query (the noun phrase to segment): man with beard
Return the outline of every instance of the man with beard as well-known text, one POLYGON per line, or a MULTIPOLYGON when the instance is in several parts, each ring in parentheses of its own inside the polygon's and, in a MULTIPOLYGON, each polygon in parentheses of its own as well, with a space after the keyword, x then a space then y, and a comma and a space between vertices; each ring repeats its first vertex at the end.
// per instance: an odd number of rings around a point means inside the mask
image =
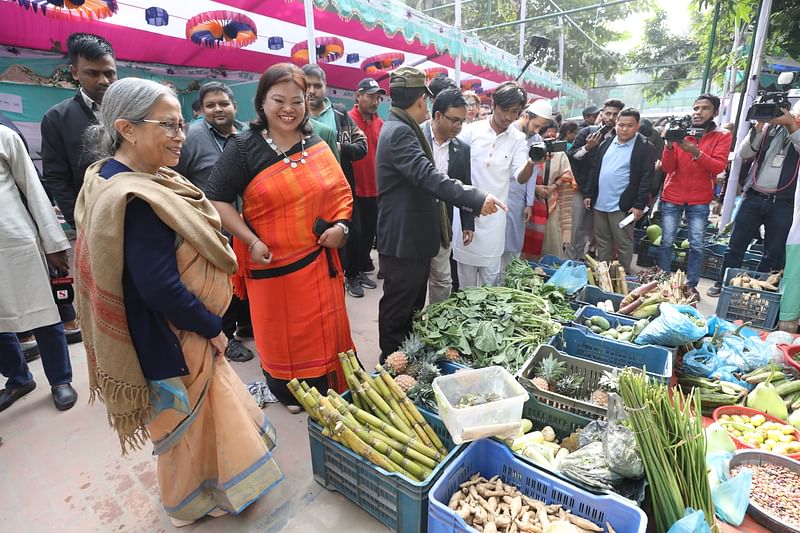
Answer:
POLYGON ((663 169, 666 174, 660 203, 662 235, 657 264, 663 271, 670 271, 674 255, 673 244, 684 212, 687 220, 689 248, 686 270, 687 274, 687 285, 699 300, 697 289, 704 250, 704 238, 717 177, 726 167, 732 139, 731 133, 717 127, 714 121, 720 107, 720 99, 715 95, 703 94, 694 101, 692 116, 692 127, 702 129, 702 137, 688 136, 679 141, 666 141, 661 159, 663 169))
MULTIPOLYGON (((181 152, 179 162, 175 169, 199 188, 205 190, 207 182, 213 168, 227 143, 236 134, 244 130, 246 126, 236 120, 237 105, 232 90, 225 84, 218 82, 208 82, 200 88, 198 98, 203 119, 191 125, 181 152)), ((223 317, 223 331, 228 339, 225 355, 230 361, 243 362, 251 360, 255 355, 235 335, 244 338, 252 338, 252 328, 248 303, 233 295, 228 309, 223 317)))

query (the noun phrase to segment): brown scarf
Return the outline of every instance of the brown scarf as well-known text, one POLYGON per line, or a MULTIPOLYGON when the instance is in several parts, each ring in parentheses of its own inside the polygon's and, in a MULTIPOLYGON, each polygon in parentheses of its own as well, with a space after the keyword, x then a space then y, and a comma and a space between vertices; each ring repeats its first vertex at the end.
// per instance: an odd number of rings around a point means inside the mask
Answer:
MULTIPOLYGON (((434 159, 432 149, 419 124, 404 110, 394 106, 390 108, 390 112, 407 125, 414 131, 419 142, 429 161, 434 165, 434 159)), ((445 248, 449 247, 452 239, 452 229, 447 212, 447 204, 442 200, 438 200, 440 220, 440 234, 442 247, 445 248)))
POLYGON ((74 211, 79 232, 75 258, 78 304, 83 340, 87 353, 90 378, 90 402, 98 398, 105 403, 110 425, 118 433, 123 453, 143 446, 149 436, 146 426, 151 416, 148 385, 142 371, 127 323, 122 282, 124 265, 124 223, 127 204, 134 198, 145 199, 160 219, 191 245, 210 262, 228 274, 237 270, 235 257, 220 230, 221 224, 217 212, 199 189, 171 169, 161 168, 157 176, 138 172, 125 172, 107 180, 98 174, 105 161, 100 161, 89 167, 74 211))

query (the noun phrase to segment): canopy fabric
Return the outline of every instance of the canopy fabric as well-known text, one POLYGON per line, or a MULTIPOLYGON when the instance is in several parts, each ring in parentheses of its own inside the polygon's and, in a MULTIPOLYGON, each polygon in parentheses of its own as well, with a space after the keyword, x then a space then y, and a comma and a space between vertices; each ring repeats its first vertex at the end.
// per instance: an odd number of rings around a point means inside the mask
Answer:
MULTIPOLYGON (((64 50, 67 35, 76 31, 92 32, 110 39, 119 59, 142 62, 260 72, 276 62, 291 61, 291 47, 306 40, 304 8, 302 1, 264 0, 162 0, 156 4, 169 12, 169 24, 162 26, 149 25, 145 11, 154 5, 154 0, 129 0, 120 4, 118 13, 103 20, 59 20, 32 14, 19 6, 16 0, 0 0, 0 24, 3 44, 42 50, 64 50), (224 47, 201 48, 186 38, 186 22, 199 13, 217 10, 239 11, 253 20, 259 31, 255 42, 239 49, 224 47), (275 49, 275 42, 285 42, 283 48, 275 49)), ((389 52, 401 52, 405 58, 404 64, 424 68, 444 67, 453 76, 456 53, 462 55, 462 78, 480 78, 483 90, 490 90, 499 83, 517 76, 521 67, 514 57, 473 37, 460 38, 453 28, 424 15, 395 0, 314 0, 315 36, 337 38, 344 44, 344 54, 324 66, 331 85, 353 89, 366 74, 360 67, 363 59, 389 52)), ((587 94, 539 68, 531 67, 522 79, 529 91, 543 97, 555 97, 561 87, 565 107, 583 104, 587 94)), ((385 86, 388 80, 378 80, 385 86)))

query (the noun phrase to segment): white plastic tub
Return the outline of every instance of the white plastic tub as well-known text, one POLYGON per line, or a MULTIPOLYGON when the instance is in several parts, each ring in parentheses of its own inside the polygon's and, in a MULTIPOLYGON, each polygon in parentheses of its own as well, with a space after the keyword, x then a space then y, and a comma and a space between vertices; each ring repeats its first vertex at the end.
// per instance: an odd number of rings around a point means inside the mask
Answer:
POLYGON ((441 376, 435 379, 432 385, 436 398, 440 416, 456 444, 493 436, 504 437, 513 437, 519 432, 523 406, 528 397, 528 393, 507 370, 498 366, 479 369, 462 370, 455 374, 441 376), (483 395, 495 392, 501 399, 484 404, 461 408, 455 407, 465 394, 483 395))

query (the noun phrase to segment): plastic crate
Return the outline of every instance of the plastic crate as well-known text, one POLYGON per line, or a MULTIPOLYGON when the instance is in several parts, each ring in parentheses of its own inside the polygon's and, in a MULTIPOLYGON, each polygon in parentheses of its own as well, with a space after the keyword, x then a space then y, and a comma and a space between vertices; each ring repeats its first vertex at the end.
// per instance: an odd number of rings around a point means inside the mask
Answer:
POLYGON ((468 533, 475 532, 454 512, 447 505, 452 494, 459 490, 459 486, 475 474, 479 473, 488 479, 496 475, 504 482, 518 487, 523 494, 548 504, 560 504, 577 516, 583 517, 604 528, 607 521, 616 531, 628 533, 645 533, 647 526, 647 518, 643 511, 630 502, 615 496, 592 494, 524 462, 519 459, 504 445, 492 440, 481 440, 472 443, 450 464, 431 490, 429 497, 428 532, 433 533, 468 533))
POLYGON ((651 267, 655 265, 655 261, 654 256, 649 252, 652 245, 646 236, 641 239, 637 249, 636 265, 645 268, 651 267))
POLYGON ((716 315, 729 321, 741 320, 755 328, 770 330, 776 329, 780 311, 781 293, 734 287, 729 285, 730 280, 741 273, 746 273, 761 280, 766 279, 770 274, 729 268, 725 274, 722 290, 717 303, 716 315))
POLYGON ((593 305, 586 305, 579 310, 574 321, 573 322, 576 326, 585 327, 584 321, 595 316, 601 316, 608 320, 612 328, 615 328, 619 326, 633 326, 637 321, 636 319, 625 316, 610 314, 599 308, 593 305))
POLYGON ((562 332, 552 337, 548 343, 558 350, 569 355, 619 368, 629 367, 638 368, 646 368, 648 375, 660 381, 668 383, 672 377, 673 369, 673 356, 671 352, 663 347, 649 345, 645 346, 640 346, 592 335, 588 331, 572 327, 565 327, 562 332))
MULTIPOLYGON (((673 248, 673 258, 670 264, 670 271, 675 272, 678 270, 686 271, 689 249, 673 248)), ((651 244, 648 249, 648 253, 651 257, 654 266, 658 264, 658 256, 660 248, 651 244)))
POLYGON ((609 293, 602 290, 598 287, 593 285, 588 285, 576 293, 574 301, 580 305, 578 308, 585 306, 595 306, 602 301, 610 300, 614 306, 615 309, 619 309, 621 301, 624 297, 623 295, 615 293, 609 293))
MULTIPOLYGON (((701 265, 701 277, 715 281, 721 281, 722 277, 722 270, 724 255, 727 250, 728 246, 724 244, 708 244, 705 248, 703 261, 701 265)), ((748 251, 744 253, 742 265, 744 270, 757 270, 762 258, 760 254, 748 251)))
MULTIPOLYGON (((720 421, 723 415, 727 415, 732 416, 736 415, 752 417, 757 415, 761 415, 768 421, 786 425, 790 424, 786 421, 762 411, 738 405, 731 405, 729 406, 720 406, 713 411, 712 417, 715 422, 720 421)), ((740 439, 733 435, 730 435, 737 449, 750 450, 756 449, 756 447, 740 439)), ((793 454, 774 454, 783 457, 787 457, 796 460, 800 460, 800 452, 793 454)), ((800 430, 795 429, 793 436, 800 441, 800 430)))
POLYGON ((637 228, 635 227, 633 231, 633 253, 637 253, 640 241, 646 237, 646 228, 637 228))
MULTIPOLYGON (((423 409, 418 409, 450 452, 426 480, 418 483, 398 474, 385 471, 328 437, 322 435, 322 427, 309 417, 308 426, 313 475, 315 480, 326 489, 337 491, 370 514, 387 527, 397 532, 414 533, 425 531, 428 511, 427 499, 434 482, 441 476, 447 464, 459 454, 463 447, 454 444, 442 420, 436 415, 423 409)), ((349 400, 349 391, 344 397, 349 400)))
POLYGON ((548 345, 539 345, 517 373, 516 377, 531 396, 544 404, 575 414, 595 419, 605 417, 607 413, 607 408, 590 402, 589 399, 592 393, 599 388, 599 382, 604 372, 614 372, 614 367, 589 360, 567 355, 548 345), (586 398, 582 400, 569 397, 553 391, 546 391, 538 388, 532 380, 536 376, 535 371, 541 360, 548 357, 553 357, 559 361, 565 363, 566 374, 582 376, 584 379, 575 396, 586 398))

